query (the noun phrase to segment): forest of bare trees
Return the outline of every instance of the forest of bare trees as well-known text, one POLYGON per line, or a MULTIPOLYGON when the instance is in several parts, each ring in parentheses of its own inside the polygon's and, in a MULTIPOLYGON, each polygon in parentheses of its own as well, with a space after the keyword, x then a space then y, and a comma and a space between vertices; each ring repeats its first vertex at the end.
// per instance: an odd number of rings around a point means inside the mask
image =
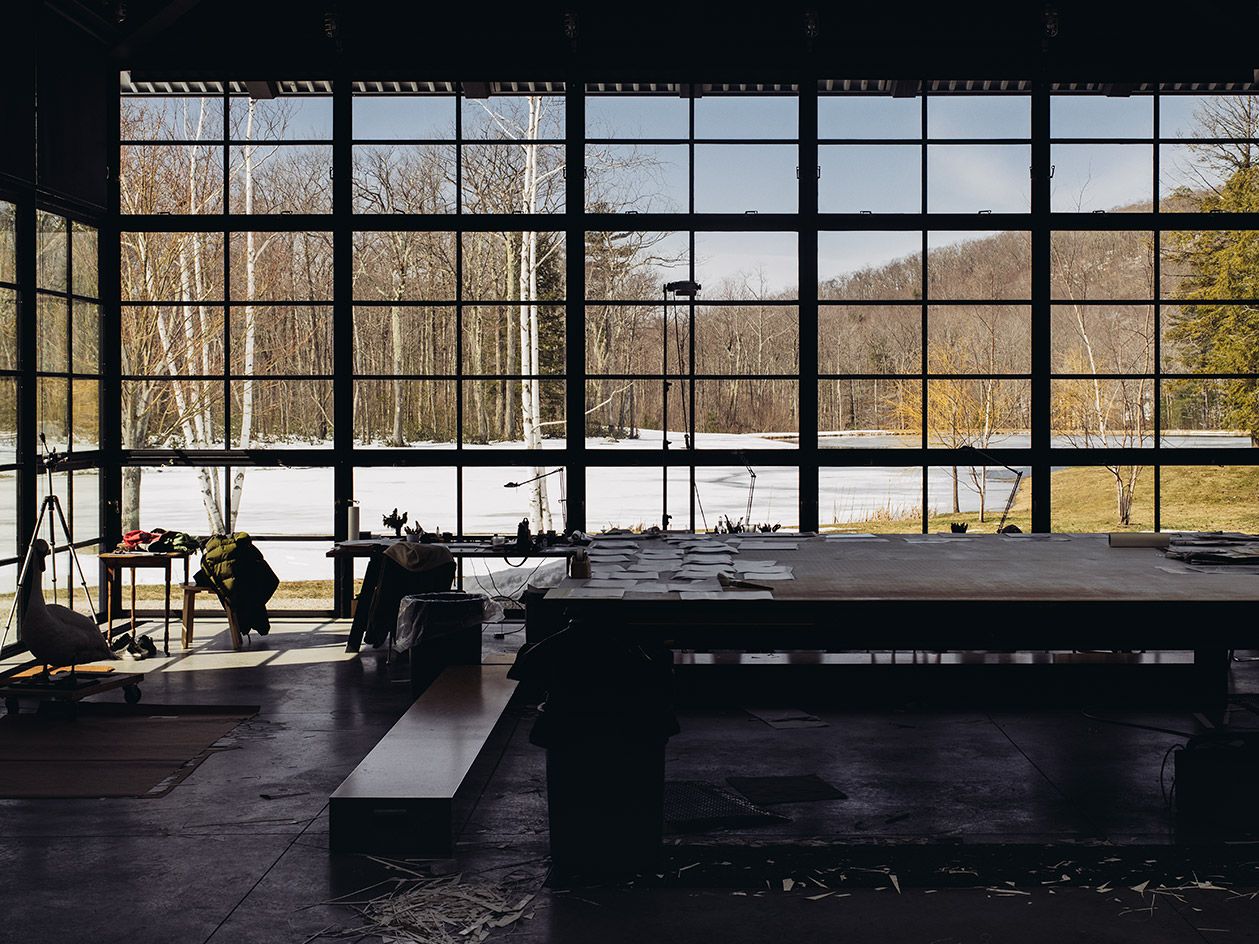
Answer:
MULTIPOLYGON (((705 287, 696 304, 661 304, 662 281, 686 275, 689 261, 664 234, 626 229, 585 234, 586 432, 603 444, 659 435, 665 423, 676 446, 692 423, 698 436, 754 434, 793 439, 799 432, 800 383, 817 384, 819 426, 827 445, 859 444, 864 433, 894 444, 988 448, 1026 443, 1031 420, 1031 243, 1027 232, 933 234, 926 260, 914 252, 844 272, 819 284, 819 380, 800 377, 797 290, 774 285, 754 263, 705 287)), ((384 230, 355 233, 353 249, 354 437, 363 446, 502 445, 538 449, 565 436, 565 243, 563 231, 452 232, 384 230)), ((241 448, 328 443, 332 430, 332 235, 327 232, 243 232, 225 239, 208 218, 205 232, 169 234, 125 231, 122 239, 124 447, 241 448)), ((1124 232, 1055 232, 1052 244, 1052 433, 1058 445, 1138 447, 1153 443, 1155 386, 1154 366, 1154 259, 1161 252, 1164 295, 1177 299, 1201 267, 1184 241, 1124 232)), ((286 101, 233 100, 225 120, 222 98, 124 99, 122 137, 147 143, 123 147, 123 213, 213 214, 228 206, 242 214, 327 212, 331 201, 330 148, 287 141, 305 138, 302 110, 286 101), (221 142, 224 128, 231 143, 225 180, 221 142)), ((354 148, 354 206, 366 214, 485 212, 529 216, 563 210, 563 148, 540 142, 563 137, 563 100, 543 95, 467 101, 460 145, 377 144, 354 148)), ((653 206, 651 156, 626 146, 605 149, 587 148, 586 188, 591 209, 622 211, 653 206)), ((1230 429, 1227 397, 1211 385, 1163 383, 1164 429, 1230 429)), ((210 530, 229 529, 221 483, 207 471, 201 486, 210 530)), ((1118 520, 1125 522, 1144 467, 1113 467, 1118 520)), ((545 479, 530 488, 535 526, 550 526, 545 479)), ((128 525, 138 509, 139 473, 127 471, 124 502, 128 525)), ((1167 327, 1181 312, 1164 308, 1164 370, 1177 337, 1167 327)), ((1225 154, 1204 148, 1203 161, 1224 161, 1234 178, 1246 168, 1225 154)), ((1187 204, 1213 199, 1206 184, 1174 196, 1187 204)), ((955 469, 954 484, 968 474, 985 501, 983 474, 955 469)), ((237 500, 247 474, 240 469, 230 486, 237 500)))

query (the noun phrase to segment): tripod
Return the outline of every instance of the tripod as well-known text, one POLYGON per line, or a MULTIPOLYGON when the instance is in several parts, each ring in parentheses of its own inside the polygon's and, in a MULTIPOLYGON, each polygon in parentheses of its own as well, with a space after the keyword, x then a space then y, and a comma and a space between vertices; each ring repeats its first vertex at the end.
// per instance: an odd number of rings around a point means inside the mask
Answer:
MULTIPOLYGON (((48 545, 56 551, 55 528, 58 521, 66 539, 66 546, 76 571, 94 622, 98 617, 77 552, 74 546, 72 532, 66 518, 59 498, 53 490, 53 473, 65 458, 48 447, 44 434, 40 433, 39 439, 43 453, 40 458, 46 480, 46 493, 41 503, 40 510, 27 545, 27 551, 17 579, 17 592, 0 638, 0 650, 4 646, 16 614, 21 594, 33 563, 36 542, 45 519, 48 523, 48 545)), ((58 585, 56 554, 51 553, 52 603, 57 603, 58 585)))

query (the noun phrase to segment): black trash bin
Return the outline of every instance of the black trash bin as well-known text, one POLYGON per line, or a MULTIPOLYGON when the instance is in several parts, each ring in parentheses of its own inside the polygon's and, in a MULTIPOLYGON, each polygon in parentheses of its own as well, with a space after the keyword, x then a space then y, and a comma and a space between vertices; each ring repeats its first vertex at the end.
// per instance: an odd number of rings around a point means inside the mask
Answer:
POLYGON ((621 639, 614 629, 574 624, 520 654, 509 676, 540 686, 547 693, 529 740, 546 750, 548 805, 552 864, 557 875, 601 877, 655 871, 662 843, 665 750, 668 739, 679 731, 672 694, 672 654, 668 649, 644 647, 621 639))
POLYGON ((397 648, 410 650, 411 696, 417 699, 448 665, 480 664, 482 631, 487 595, 479 593, 465 593, 453 591, 410 595, 402 598, 398 612, 397 648))

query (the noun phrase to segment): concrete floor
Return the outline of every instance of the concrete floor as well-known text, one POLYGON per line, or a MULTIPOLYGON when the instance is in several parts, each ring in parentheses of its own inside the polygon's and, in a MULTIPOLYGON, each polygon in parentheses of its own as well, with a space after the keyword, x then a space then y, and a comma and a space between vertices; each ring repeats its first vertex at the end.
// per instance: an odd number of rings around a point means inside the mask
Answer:
MULTIPOLYGON (((725 777, 815 772, 848 793, 847 800, 777 806, 791 821, 758 828, 670 836, 664 871, 644 880, 601 887, 545 887, 547 840, 543 754, 527 743, 532 708, 513 709, 512 739, 462 834, 457 861, 422 866, 490 878, 514 872, 539 891, 528 917, 491 937, 524 942, 759 941, 866 940, 955 944, 964 942, 1259 941, 1259 840, 1243 830, 1205 847, 1185 844, 1166 812, 1157 780, 1161 759, 1177 737, 1091 721, 1074 710, 969 710, 813 708, 828 727, 779 731, 735 708, 687 709, 668 751, 668 777, 722 782, 725 777), (1160 882, 1178 890, 1173 894, 1149 894, 1160 882)), ((229 738, 237 749, 214 754, 167 796, 155 800, 0 801, 1 942, 305 942, 323 929, 355 923, 350 909, 321 904, 397 873, 363 856, 331 856, 327 850, 327 796, 407 707, 407 687, 376 653, 344 654, 345 623, 278 620, 271 636, 231 654, 221 624, 205 620, 196 650, 147 664, 146 704, 258 704, 262 712, 229 738)), ((1199 730, 1190 713, 1109 711, 1107 716, 1187 731, 1199 730)), ((1236 688, 1259 691, 1253 666, 1237 666, 1236 688)), ((487 639, 487 652, 508 650, 515 641, 487 639)), ((1236 722, 1259 726, 1259 716, 1240 710, 1236 722)))

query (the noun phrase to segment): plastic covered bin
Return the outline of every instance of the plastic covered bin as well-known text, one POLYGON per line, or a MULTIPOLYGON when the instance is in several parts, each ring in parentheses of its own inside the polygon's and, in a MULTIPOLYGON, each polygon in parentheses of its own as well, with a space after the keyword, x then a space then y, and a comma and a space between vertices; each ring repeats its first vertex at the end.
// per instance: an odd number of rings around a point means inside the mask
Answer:
POLYGON ((482 623, 502 619, 502 607, 482 593, 439 592, 404 596, 400 602, 394 646, 398 652, 410 651, 411 697, 418 698, 448 665, 480 664, 482 623))

